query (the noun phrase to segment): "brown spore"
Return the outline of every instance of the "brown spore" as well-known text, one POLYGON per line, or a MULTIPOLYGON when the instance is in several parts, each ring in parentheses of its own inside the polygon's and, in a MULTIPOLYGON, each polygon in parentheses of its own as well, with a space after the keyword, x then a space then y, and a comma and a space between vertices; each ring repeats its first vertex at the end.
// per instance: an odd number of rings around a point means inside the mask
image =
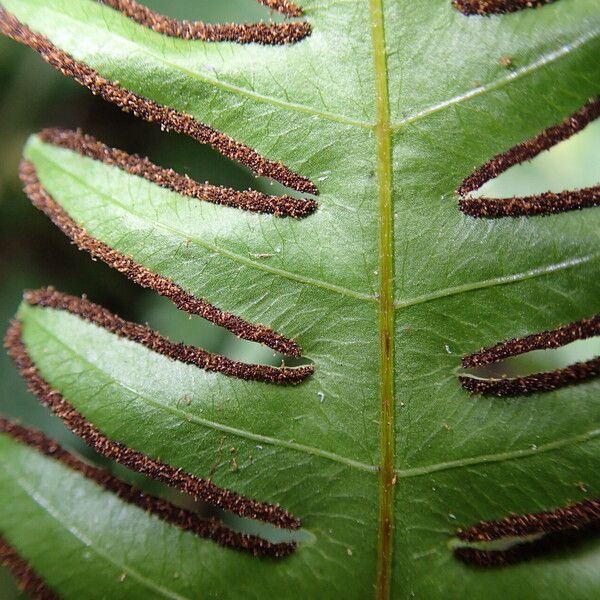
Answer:
MULTIPOLYGON (((201 518, 198 514, 173 504, 136 488, 116 478, 107 471, 84 462, 38 431, 20 425, 0 417, 0 432, 23 444, 33 448, 40 453, 57 461, 88 478, 103 488, 113 493, 126 503, 134 505, 168 523, 229 548, 249 552, 256 556, 284 557, 294 551, 296 547, 294 543, 282 543, 274 544, 256 536, 232 531, 216 519, 201 518)), ((2 553, 0 540, 0 558, 2 553)))
POLYGON ((78 132, 59 129, 45 129, 37 136, 45 143, 73 151, 82 156, 94 159, 118 168, 132 175, 141 177, 157 185, 185 196, 222 205, 254 212, 272 214, 278 217, 292 217, 299 218, 307 216, 314 212, 317 206, 313 199, 300 199, 285 195, 281 196, 268 195, 257 191, 239 191, 225 187, 199 183, 170 169, 159 167, 146 158, 129 154, 121 150, 109 147, 91 136, 78 132))
POLYGON ((510 13, 530 8, 539 8, 557 0, 451 0, 454 7, 467 16, 478 15, 486 15, 510 13))
POLYGON ((549 533, 538 539, 516 544, 504 550, 484 550, 472 547, 460 547, 455 549, 454 553, 457 558, 470 566, 478 568, 500 568, 520 563, 543 556, 549 556, 575 548, 589 539, 596 538, 600 532, 600 526, 597 521, 587 525, 585 529, 570 529, 563 531, 549 533))
MULTIPOLYGON (((311 34, 311 25, 305 21, 276 23, 254 23, 238 24, 234 23, 220 24, 208 24, 198 21, 178 20, 161 15, 135 0, 95 0, 99 3, 110 7, 137 23, 160 34, 185 40, 196 40, 208 42, 234 42, 242 44, 255 43, 266 45, 280 45, 297 43, 311 34)), ((284 8, 284 4, 279 7, 284 8)))
POLYGON ((140 96, 102 77, 97 71, 78 61, 56 47, 45 37, 32 31, 4 9, 0 7, 0 32, 16 41, 28 46, 40 54, 45 61, 66 76, 70 77, 107 101, 114 104, 124 111, 144 120, 158 123, 163 130, 172 131, 189 136, 199 142, 208 144, 225 156, 246 166, 257 175, 271 178, 292 189, 318 195, 318 190, 311 180, 296 173, 280 162, 265 158, 249 147, 183 113, 140 96))
POLYGON ((301 349, 297 343, 275 332, 266 326, 251 324, 241 318, 221 310, 202 299, 197 298, 186 292, 171 280, 156 274, 135 262, 132 258, 119 253, 104 243, 92 237, 68 215, 64 209, 48 194, 39 181, 34 165, 28 161, 21 161, 20 175, 26 193, 35 207, 44 212, 59 229, 81 250, 88 252, 93 258, 101 260, 142 287, 152 289, 160 295, 170 299, 180 310, 202 317, 215 324, 227 329, 240 338, 260 343, 286 355, 300 357, 301 349))
MULTIPOLYGON (((551 391, 569 385, 585 381, 600 376, 600 356, 584 362, 578 362, 565 368, 514 378, 484 379, 462 375, 459 379, 464 388, 473 393, 489 394, 499 396, 510 396, 551 391)), ((590 319, 585 319, 550 330, 520 338, 511 339, 463 357, 461 364, 463 368, 476 368, 498 362, 504 359, 536 350, 556 349, 578 340, 583 340, 600 335, 600 314, 590 319)))
POLYGON ((459 208, 464 214, 477 218, 493 218, 535 216, 546 216, 571 211, 600 206, 600 185, 577 190, 558 192, 547 192, 540 194, 523 197, 497 198, 483 197, 472 198, 464 197, 459 200, 459 208))
POLYGON ((252 364, 235 361, 219 355, 210 353, 194 346, 172 342, 146 326, 124 320, 106 309, 92 302, 85 297, 81 298, 62 293, 52 288, 27 291, 24 295, 24 301, 29 305, 65 311, 102 328, 117 336, 137 343, 153 351, 176 361, 200 367, 205 370, 219 373, 246 380, 278 384, 297 384, 306 379, 313 371, 313 367, 309 365, 300 367, 274 367, 266 365, 252 364))
POLYGON ((289 0, 256 0, 260 3, 266 6, 272 10, 279 12, 284 15, 288 17, 297 17, 302 16, 303 12, 301 8, 289 0))
POLYGON ((463 181, 457 192, 460 197, 459 207, 464 213, 477 218, 490 218, 547 215, 597 206, 600 204, 600 185, 578 190, 558 192, 547 192, 526 197, 500 198, 490 198, 486 197, 472 198, 467 196, 515 165, 531 160, 541 153, 576 134, 600 116, 600 97, 596 97, 588 102, 581 108, 557 125, 549 127, 531 139, 517 145, 505 152, 499 154, 477 169, 463 181))
POLYGON ((28 562, 19 555, 15 549, 11 547, 5 539, 0 535, 0 565, 9 570, 18 583, 19 589, 24 592, 33 600, 58 600, 58 596, 50 589, 34 570, 28 562))
POLYGON ((246 518, 267 522, 281 528, 298 529, 301 525, 300 521, 287 511, 276 505, 258 502, 217 486, 209 480, 201 479, 178 468, 168 465, 110 439, 101 432, 71 405, 58 390, 53 389, 40 373, 28 353, 22 338, 22 324, 18 321, 13 321, 7 332, 4 345, 31 392, 37 397, 41 404, 49 408, 53 414, 60 418, 71 431, 83 440, 99 454, 128 468, 169 486, 195 498, 246 518))
POLYGON ((500 397, 523 395, 552 391, 570 385, 583 382, 600 376, 600 357, 583 362, 579 362, 562 369, 520 377, 493 379, 481 379, 465 376, 460 376, 460 381, 463 387, 472 394, 494 395, 500 397))
POLYGON ((508 566, 573 546, 600 533, 600 501, 596 499, 588 499, 576 504, 572 504, 550 511, 531 514, 511 515, 499 520, 483 521, 474 526, 456 531, 457 538, 466 543, 490 542, 511 538, 524 538, 522 542, 518 542, 508 548, 501 550, 492 550, 466 546, 457 547, 454 552, 456 557, 470 565, 484 568, 508 566), (542 537, 526 540, 527 536, 541 536, 542 537))
POLYGON ((513 338, 490 347, 482 349, 474 353, 463 357, 461 363, 463 368, 475 368, 497 362, 503 359, 523 354, 534 350, 555 349, 575 341, 587 339, 600 335, 600 314, 590 318, 581 320, 549 330, 519 338, 513 338))
POLYGON ((487 542, 494 541, 509 537, 523 537, 538 534, 545 534, 570 529, 578 529, 587 528, 590 524, 600 522, 600 499, 588 499, 581 502, 557 508, 551 511, 527 514, 512 514, 499 520, 482 521, 472 527, 457 529, 457 537, 461 540, 467 542, 487 542))

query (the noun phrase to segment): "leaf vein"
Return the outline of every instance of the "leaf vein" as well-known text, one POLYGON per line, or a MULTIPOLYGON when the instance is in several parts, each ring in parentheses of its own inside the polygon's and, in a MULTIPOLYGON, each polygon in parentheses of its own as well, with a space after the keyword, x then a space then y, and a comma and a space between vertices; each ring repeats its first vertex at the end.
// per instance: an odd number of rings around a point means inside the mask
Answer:
MULTIPOLYGON (((90 369, 101 373, 119 387, 131 393, 153 407, 176 416, 187 422, 242 438, 268 445, 276 446, 330 460, 360 470, 371 472, 377 471, 377 467, 315 447, 251 432, 205 419, 181 409, 166 405, 153 399, 132 387, 117 379, 110 373, 82 356, 64 340, 35 317, 30 317, 31 320, 35 321, 36 325, 63 347, 78 360, 86 364, 90 369)), ((135 344, 135 343, 123 339, 124 344, 135 344)))

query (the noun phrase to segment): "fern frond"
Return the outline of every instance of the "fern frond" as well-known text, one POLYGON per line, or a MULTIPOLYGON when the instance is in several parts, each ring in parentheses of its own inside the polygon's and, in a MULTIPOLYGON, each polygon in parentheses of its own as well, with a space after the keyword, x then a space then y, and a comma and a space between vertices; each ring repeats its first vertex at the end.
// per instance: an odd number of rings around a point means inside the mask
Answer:
POLYGON ((289 189, 276 193, 203 184, 79 132, 48 129, 27 141, 21 171, 27 195, 76 246, 192 314, 305 363, 299 366, 247 364, 171 341, 88 301, 47 289, 27 293, 6 341, 10 352, 39 400, 99 454, 226 511, 220 523, 208 523, 164 500, 141 494, 57 448, 39 434, 3 421, 0 437, 0 554, 35 592, 40 581, 64 598, 230 597, 327 598, 504 598, 508 596, 588 598, 597 587, 592 568, 598 554, 599 432, 598 357, 557 371, 491 381, 462 371, 530 350, 597 336, 599 225, 597 186, 504 199, 475 195, 484 183, 570 138, 598 118, 600 8, 596 0, 370 2, 258 0, 289 19, 271 23, 213 25, 167 18, 131 0, 0 0, 0 30, 88 89, 144 121, 186 135, 289 189), (230 525, 240 518, 257 529, 243 535, 230 525))

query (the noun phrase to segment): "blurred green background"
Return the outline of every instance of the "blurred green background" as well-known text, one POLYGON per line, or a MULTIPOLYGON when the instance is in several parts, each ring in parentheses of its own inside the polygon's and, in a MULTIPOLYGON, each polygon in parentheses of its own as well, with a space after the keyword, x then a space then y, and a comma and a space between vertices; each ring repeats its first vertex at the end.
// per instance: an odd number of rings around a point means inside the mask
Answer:
MULTIPOLYGON (((0 323, 3 331, 16 310, 23 290, 51 284, 63 291, 75 294, 87 293, 92 300, 106 306, 127 319, 146 322, 174 340, 197 344, 206 349, 246 361, 277 362, 271 351, 238 340, 228 333, 197 318, 191 320, 153 293, 142 290, 108 268, 76 250, 45 216, 34 209, 23 195, 17 173, 22 147, 30 134, 49 126, 80 128, 112 146, 149 156, 156 163, 173 168, 195 179, 242 189, 252 187, 272 192, 274 188, 209 149, 177 135, 161 133, 158 127, 135 120, 102 101, 49 67, 33 52, 5 39, 0 39, 0 274, 0 323)), ((597 184, 600 179, 600 123, 594 123, 578 136, 528 165, 516 167, 482 191, 505 196, 597 184)), ((9 415, 41 428, 66 445, 88 456, 89 452, 33 399, 5 355, 0 352, 0 414, 9 415)), ((215 22, 264 20, 273 17, 267 9, 249 0, 147 0, 145 4, 169 16, 215 22)), ((551 363, 542 355, 531 357, 527 365, 511 365, 510 369, 537 370, 545 365, 554 367, 600 351, 600 342, 568 348, 551 363)), ((0 600, 12 600, 21 597, 8 573, 0 569, 0 600)))

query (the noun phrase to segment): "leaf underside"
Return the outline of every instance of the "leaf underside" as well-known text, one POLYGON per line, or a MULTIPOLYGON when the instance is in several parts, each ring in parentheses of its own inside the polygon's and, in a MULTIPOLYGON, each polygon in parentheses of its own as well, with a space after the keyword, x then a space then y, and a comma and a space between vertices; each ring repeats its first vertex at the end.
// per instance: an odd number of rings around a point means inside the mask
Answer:
POLYGON ((295 385, 248 380, 179 360, 66 310, 24 302, 18 313, 24 348, 43 379, 107 438, 244 497, 281 507, 300 520, 308 537, 285 559, 259 558, 224 547, 144 512, 59 462, 0 434, 0 534, 61 598, 305 598, 378 597, 407 598, 591 598, 600 590, 600 546, 596 537, 532 560, 498 569, 475 568, 454 557, 457 530, 516 514, 538 513, 599 497, 600 382, 594 378, 551 391, 501 398, 467 393, 457 375, 462 357, 507 340, 553 329, 598 314, 600 208, 551 215, 488 219, 462 214, 455 190, 479 166, 562 121, 600 93, 600 6, 596 0, 563 0, 508 14, 465 16, 447 0, 414 3, 401 0, 298 2, 311 33, 299 42, 273 46, 179 39, 157 32, 94 0, 0 0, 0 8, 74 60, 128 92, 184 115, 271 161, 268 173, 256 161, 248 165, 260 174, 292 173, 279 180, 300 190, 312 209, 298 219, 200 199, 164 183, 33 135, 23 153, 47 196, 89 237, 219 312, 263 327, 313 363, 315 372, 295 385), (393 527, 388 534, 381 522, 387 506, 393 527), (393 420, 382 422, 387 400, 393 420))

